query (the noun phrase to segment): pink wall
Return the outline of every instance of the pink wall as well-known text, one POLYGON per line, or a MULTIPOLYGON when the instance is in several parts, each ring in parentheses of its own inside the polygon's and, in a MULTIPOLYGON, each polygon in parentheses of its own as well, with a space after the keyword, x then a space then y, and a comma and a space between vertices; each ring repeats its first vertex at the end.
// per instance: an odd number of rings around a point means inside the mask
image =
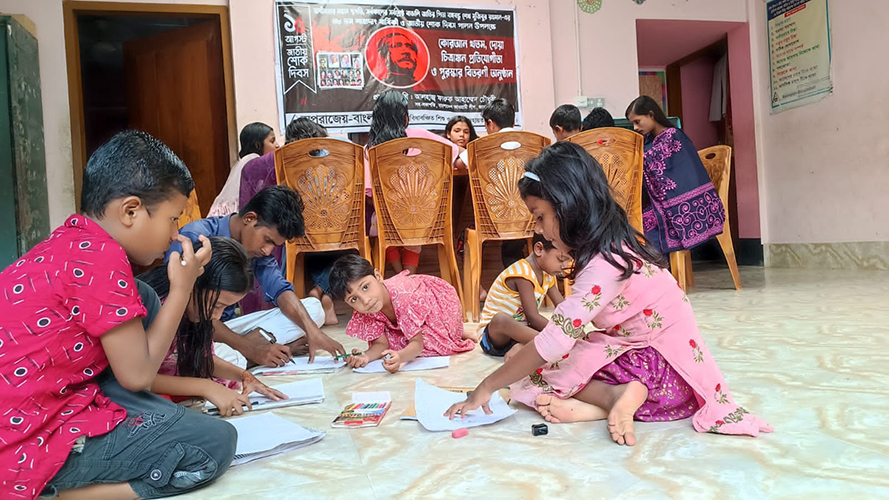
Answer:
POLYGON ((708 57, 702 57, 680 67, 680 74, 682 93, 682 128, 692 141, 697 149, 701 149, 718 144, 718 137, 716 127, 709 121, 710 103, 714 65, 714 61, 708 57))

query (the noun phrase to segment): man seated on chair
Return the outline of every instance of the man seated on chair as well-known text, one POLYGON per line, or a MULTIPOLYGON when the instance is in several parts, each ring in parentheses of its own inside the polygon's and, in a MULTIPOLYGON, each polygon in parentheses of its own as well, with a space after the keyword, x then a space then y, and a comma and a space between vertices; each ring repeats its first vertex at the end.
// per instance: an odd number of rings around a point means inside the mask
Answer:
MULTIPOLYGON (((494 133, 515 131, 515 110, 510 102, 502 98, 498 98, 487 105, 482 112, 486 130, 489 135, 494 133)), ((528 243, 524 240, 508 240, 501 243, 501 257, 504 268, 508 267, 519 260, 524 258, 528 243)), ((468 150, 464 150, 459 156, 459 160, 468 166, 469 162, 468 150)))
MULTIPOLYGON (((269 186, 258 193, 237 213, 226 216, 205 218, 188 224, 180 230, 181 234, 196 242, 200 235, 229 237, 241 243, 253 261, 254 275, 266 301, 274 303, 278 308, 258 312, 235 319, 235 305, 226 309, 221 320, 214 322, 214 341, 226 344, 254 363, 269 366, 281 366, 290 360, 293 355, 308 348, 309 362, 313 362, 316 350, 324 350, 332 355, 345 354, 343 346, 322 332, 319 327, 324 324, 325 312, 319 300, 313 296, 301 300, 296 296, 292 284, 286 280, 278 263, 272 255, 272 251, 290 239, 304 235, 303 205, 298 193, 286 186, 269 186)), ((227 356, 223 348, 216 354, 237 364, 238 355, 233 353, 227 356)), ((175 242, 167 253, 165 260, 181 246, 175 242)))

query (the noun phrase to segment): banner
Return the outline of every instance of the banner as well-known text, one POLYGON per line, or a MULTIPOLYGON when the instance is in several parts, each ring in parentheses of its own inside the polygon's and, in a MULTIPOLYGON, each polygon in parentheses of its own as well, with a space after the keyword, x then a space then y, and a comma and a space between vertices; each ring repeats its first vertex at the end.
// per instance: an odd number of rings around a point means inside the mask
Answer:
POLYGON ((769 47, 771 103, 772 114, 807 104, 827 97, 833 88, 830 73, 831 60, 828 5, 827 0, 771 0, 767 4, 769 47))
POLYGON ((495 98, 505 98, 516 108, 516 125, 521 126, 521 117, 515 30, 515 13, 513 9, 468 9, 464 8, 355 3, 308 3, 277 0, 275 6, 277 61, 276 73, 282 131, 295 117, 306 117, 324 126, 332 133, 363 132, 369 129, 375 99, 386 90, 398 90, 407 97, 411 126, 442 130, 453 116, 465 115, 478 127, 483 127, 481 110, 495 98))

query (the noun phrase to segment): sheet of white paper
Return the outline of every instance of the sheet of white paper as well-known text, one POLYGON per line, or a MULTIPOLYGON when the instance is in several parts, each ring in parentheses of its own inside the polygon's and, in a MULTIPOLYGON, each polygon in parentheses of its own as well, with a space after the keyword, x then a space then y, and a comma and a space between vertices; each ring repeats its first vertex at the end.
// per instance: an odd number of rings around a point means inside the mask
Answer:
POLYGON ((488 407, 494 412, 488 416, 481 407, 472 411, 462 420, 458 415, 451 421, 442 414, 453 404, 466 400, 466 394, 456 393, 428 384, 418 377, 415 388, 415 406, 417 418, 423 427, 430 431, 447 431, 491 424, 506 418, 516 413, 515 409, 510 408, 496 391, 492 396, 488 407))
POLYGON ((242 316, 225 322, 225 325, 233 331, 241 335, 245 335, 255 328, 260 327, 267 331, 273 333, 280 344, 286 344, 294 341, 304 336, 305 332, 286 317, 279 308, 275 308, 265 311, 260 311, 242 316))
MULTIPOLYGON (((449 366, 450 356, 438 356, 436 357, 418 357, 411 361, 406 363, 401 367, 400 371, 416 371, 437 369, 441 368, 445 368, 449 366)), ((368 373, 386 373, 381 360, 376 360, 361 368, 356 368, 352 371, 356 373, 370 374, 368 373)))
MULTIPOLYGON (((325 397, 322 379, 318 378, 303 380, 273 386, 271 387, 287 395, 289 399, 277 401, 271 399, 256 392, 252 392, 249 397, 254 410, 260 410, 314 403, 319 403, 323 401, 325 397)), ((216 409, 216 405, 209 401, 206 401, 204 408, 213 414, 216 409)))
POLYGON ((345 360, 336 360, 331 357, 316 357, 313 363, 309 364, 307 356, 299 358, 292 358, 290 362, 286 363, 280 367, 262 367, 251 370, 254 375, 287 375, 307 373, 330 373, 338 371, 346 366, 345 360))
POLYGON ((391 395, 389 391, 383 391, 379 392, 359 392, 353 393, 352 402, 353 404, 366 403, 380 403, 391 402, 391 395))
POLYGON ((248 416, 229 421, 237 429, 238 439, 236 450, 236 455, 244 455, 271 450, 283 444, 300 442, 310 440, 323 433, 305 428, 288 420, 278 416, 271 412, 248 416))

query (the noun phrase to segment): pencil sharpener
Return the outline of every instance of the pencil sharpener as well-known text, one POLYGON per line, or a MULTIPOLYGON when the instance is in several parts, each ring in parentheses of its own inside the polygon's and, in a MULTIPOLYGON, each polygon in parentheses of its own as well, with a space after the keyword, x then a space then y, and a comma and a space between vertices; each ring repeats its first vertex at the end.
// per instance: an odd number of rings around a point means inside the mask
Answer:
POLYGON ((548 434, 548 428, 546 424, 533 424, 531 427, 531 432, 533 436, 539 436, 548 434))

